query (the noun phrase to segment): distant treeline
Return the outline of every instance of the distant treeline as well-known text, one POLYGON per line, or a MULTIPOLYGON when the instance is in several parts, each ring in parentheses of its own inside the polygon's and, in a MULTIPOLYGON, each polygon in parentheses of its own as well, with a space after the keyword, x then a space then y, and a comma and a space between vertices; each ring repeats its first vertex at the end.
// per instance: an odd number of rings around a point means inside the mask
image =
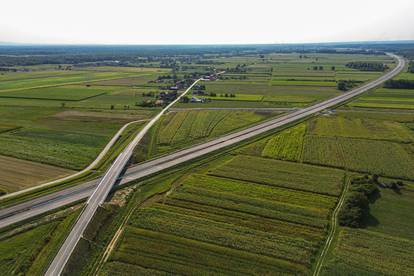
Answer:
POLYGON ((346 67, 362 71, 385 71, 389 67, 381 63, 375 62, 350 62, 346 64, 346 67))
POLYGON ((218 61, 206 60, 206 57, 211 58, 250 55, 256 54, 260 56, 270 53, 326 53, 349 54, 384 54, 382 51, 368 49, 369 44, 361 43, 356 48, 354 44, 348 44, 322 43, 320 44, 271 44, 265 45, 261 44, 255 45, 78 45, 74 46, 62 45, 55 45, 51 46, 43 45, 0 45, 0 66, 4 67, 17 65, 24 66, 44 64, 64 64, 92 66, 96 63, 96 65, 129 66, 158 66, 170 68, 176 67, 177 60, 182 64, 188 63, 209 64, 217 64, 218 61), (344 47, 348 45, 352 47, 344 47), (160 62, 155 64, 152 62, 160 62))
POLYGON ((384 87, 388 88, 401 89, 414 89, 414 80, 410 80, 400 79, 398 80, 389 80, 385 82, 384 87))
POLYGON ((414 61, 410 61, 409 66, 408 72, 413 73, 414 73, 414 61))

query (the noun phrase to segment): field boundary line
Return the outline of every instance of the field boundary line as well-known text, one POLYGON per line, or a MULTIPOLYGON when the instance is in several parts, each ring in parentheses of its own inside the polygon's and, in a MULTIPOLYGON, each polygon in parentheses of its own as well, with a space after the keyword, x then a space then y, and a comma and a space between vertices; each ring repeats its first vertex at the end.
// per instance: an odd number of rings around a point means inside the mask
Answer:
POLYGON ((327 253, 329 250, 335 235, 337 229, 338 217, 339 211, 341 210, 342 206, 345 201, 346 195, 349 188, 349 184, 350 180, 348 175, 346 173, 345 180, 345 184, 340 198, 337 205, 334 210, 332 215, 331 222, 331 226, 329 230, 328 236, 325 243, 320 255, 314 271, 313 276, 319 276, 323 265, 326 258, 327 253))
MULTIPOLYGON (((48 85, 44 85, 29 87, 19 88, 15 88, 0 90, 0 94, 4 92, 13 92, 18 91, 35 89, 52 87, 56 87, 63 86, 80 84, 87 83, 93 83, 103 81, 107 81, 120 79, 129 78, 124 76, 125 77, 117 76, 119 77, 106 78, 90 80, 77 81, 64 83, 52 84, 48 85)), ((128 77, 132 77, 134 76, 130 76, 128 77)))
POLYGON ((71 175, 48 182, 22 190, 4 195, 0 197, 0 201, 11 197, 20 195, 24 193, 44 188, 48 186, 56 184, 60 182, 66 181, 81 175, 87 172, 92 170, 105 156, 116 142, 121 135, 125 130, 126 128, 132 124, 147 121, 147 119, 143 119, 145 120, 140 120, 132 121, 128 123, 121 127, 104 148, 92 163, 82 170, 75 173, 71 175))

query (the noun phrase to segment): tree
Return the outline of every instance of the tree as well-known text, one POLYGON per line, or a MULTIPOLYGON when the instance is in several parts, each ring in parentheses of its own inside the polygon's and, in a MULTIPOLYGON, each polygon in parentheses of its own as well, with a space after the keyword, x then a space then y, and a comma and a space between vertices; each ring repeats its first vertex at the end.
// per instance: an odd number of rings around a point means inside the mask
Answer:
POLYGON ((333 65, 331 68, 332 71, 335 71, 336 69, 335 65, 334 67, 333 65))

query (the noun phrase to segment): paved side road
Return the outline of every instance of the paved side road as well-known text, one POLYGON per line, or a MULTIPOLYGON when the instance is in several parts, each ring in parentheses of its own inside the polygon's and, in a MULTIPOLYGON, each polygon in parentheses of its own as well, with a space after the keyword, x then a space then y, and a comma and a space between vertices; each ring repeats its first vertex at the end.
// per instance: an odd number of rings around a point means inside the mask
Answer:
POLYGON ((134 149, 149 130, 161 117, 162 115, 192 89, 192 87, 202 79, 200 78, 195 81, 178 97, 147 123, 144 127, 118 157, 100 180, 92 194, 89 198, 84 209, 58 252, 47 270, 45 275, 60 275, 89 223, 92 219, 97 209, 105 200, 113 186, 126 166, 133 153, 134 149))
MULTIPOLYGON (((405 67, 405 61, 401 58, 391 55, 398 60, 398 66, 394 69, 375 81, 337 97, 308 108, 265 122, 255 126, 190 148, 134 166, 128 169, 120 182, 121 185, 140 178, 160 171, 181 163, 222 148, 247 138, 251 135, 258 135, 257 130, 265 131, 280 126, 280 122, 284 120, 289 120, 315 113, 347 100, 376 86, 399 73, 405 67)), ((49 211, 86 198, 91 195, 99 180, 99 179, 34 199, 24 203, 15 206, 0 210, 0 229, 7 226, 44 213, 49 211)))

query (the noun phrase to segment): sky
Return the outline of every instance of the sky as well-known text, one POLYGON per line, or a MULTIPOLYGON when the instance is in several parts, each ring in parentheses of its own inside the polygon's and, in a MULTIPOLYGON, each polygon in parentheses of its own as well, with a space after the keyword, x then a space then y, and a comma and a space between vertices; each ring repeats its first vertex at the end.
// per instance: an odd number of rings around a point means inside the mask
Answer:
POLYGON ((414 0, 233 0, 97 0, 2 0, 0 16, 0 42, 55 44, 230 44, 331 42, 347 41, 414 40, 414 0))

